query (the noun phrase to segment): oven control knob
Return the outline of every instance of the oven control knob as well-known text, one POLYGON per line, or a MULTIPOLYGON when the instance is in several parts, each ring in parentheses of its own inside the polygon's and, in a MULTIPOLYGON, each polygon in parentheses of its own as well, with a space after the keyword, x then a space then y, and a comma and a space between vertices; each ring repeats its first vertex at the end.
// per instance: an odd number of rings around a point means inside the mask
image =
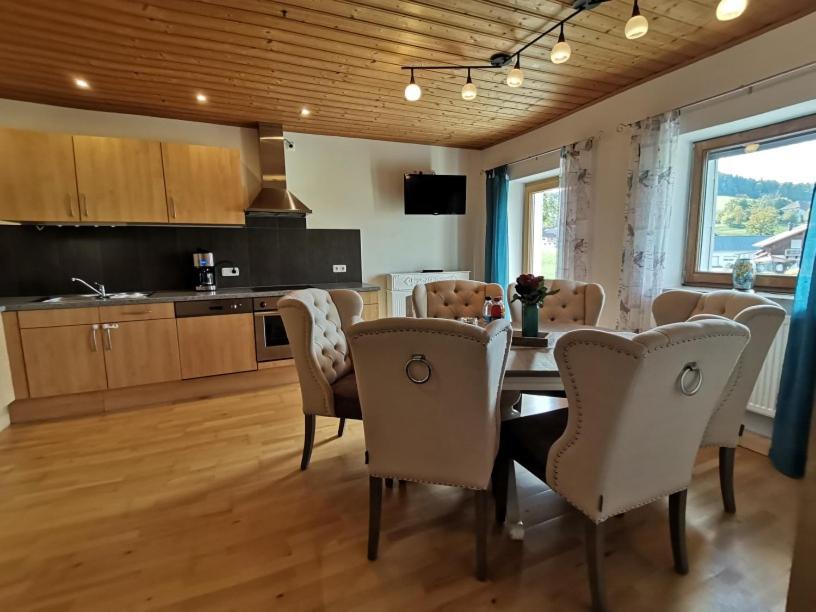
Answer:
POLYGON ((266 308, 267 306, 267 302, 263 301, 261 301, 259 305, 262 308, 266 308))

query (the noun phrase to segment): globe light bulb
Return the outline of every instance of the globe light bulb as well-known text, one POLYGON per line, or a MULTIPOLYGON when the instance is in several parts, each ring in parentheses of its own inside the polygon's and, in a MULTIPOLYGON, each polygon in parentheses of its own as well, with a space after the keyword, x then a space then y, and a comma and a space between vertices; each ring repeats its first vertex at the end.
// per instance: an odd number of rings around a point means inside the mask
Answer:
POLYGON ((412 102, 416 101, 420 99, 422 94, 422 91, 419 85, 415 82, 413 70, 411 72, 411 79, 409 83, 406 87, 404 92, 404 96, 406 100, 412 102))
POLYGON ((640 14, 638 0, 635 0, 633 7, 632 14, 625 26, 625 35, 627 39, 633 40, 644 36, 648 31, 648 20, 640 14))
POLYGON ((520 57, 517 57, 517 61, 514 68, 508 73, 507 77, 506 82, 509 87, 515 88, 520 87, 523 83, 524 77, 523 72, 520 67, 520 57))
POLYGON ((550 59, 555 64, 562 64, 569 60, 571 53, 571 49, 568 43, 566 42, 564 32, 564 26, 562 22, 558 40, 556 44, 552 49, 550 59))
POLYGON ((625 27, 625 35, 627 39, 633 40, 644 36, 648 31, 648 20, 642 15, 633 15, 628 21, 625 27))
POLYGON ((553 48, 551 52, 551 61, 556 64, 562 64, 569 60, 571 53, 571 46, 565 41, 559 41, 553 48))
POLYGON ((461 95, 464 100, 469 101, 475 99, 477 96, 477 88, 475 84, 471 80, 470 70, 468 68, 468 75, 467 80, 464 86, 463 86, 461 95))
POLYGON ((738 18, 745 10, 747 8, 748 0, 720 0, 716 10, 716 16, 719 21, 729 21, 738 18))

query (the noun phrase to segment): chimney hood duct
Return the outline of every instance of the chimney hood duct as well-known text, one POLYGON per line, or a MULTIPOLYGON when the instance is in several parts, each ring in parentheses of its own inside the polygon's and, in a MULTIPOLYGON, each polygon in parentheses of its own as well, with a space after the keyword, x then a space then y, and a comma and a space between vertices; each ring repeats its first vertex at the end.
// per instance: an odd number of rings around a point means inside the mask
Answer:
POLYGON ((262 188, 245 212, 249 215, 274 215, 303 216, 313 212, 293 194, 287 190, 284 151, 285 146, 294 146, 283 138, 282 125, 259 123, 258 128, 260 141, 259 148, 262 177, 262 188))

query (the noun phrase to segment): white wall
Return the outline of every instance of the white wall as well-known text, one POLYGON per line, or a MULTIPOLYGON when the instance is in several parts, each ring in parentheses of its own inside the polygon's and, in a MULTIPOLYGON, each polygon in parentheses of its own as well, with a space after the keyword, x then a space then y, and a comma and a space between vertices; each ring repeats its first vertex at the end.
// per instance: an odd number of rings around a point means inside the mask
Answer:
MULTIPOLYGON (((427 268, 468 269, 474 257, 470 216, 406 216, 403 212, 403 173, 416 170, 468 175, 468 210, 473 211, 476 202, 483 203, 483 184, 478 173, 479 152, 460 149, 286 132, 286 136, 296 144, 293 150, 285 150, 289 188, 315 211, 306 219, 309 228, 361 229, 363 279, 385 286, 382 274, 427 268)), ((245 186, 250 197, 257 193, 260 183, 257 130, 253 129, 160 118, 76 109, 0 99, 0 126, 21 129, 149 139, 238 148, 241 152, 245 186)))
MULTIPOLYGON (((490 168, 593 136, 598 137, 595 184, 596 192, 592 265, 592 276, 605 287, 609 301, 600 324, 614 324, 623 223, 623 216, 628 153, 628 130, 618 132, 618 126, 678 107, 805 64, 816 61, 816 46, 813 42, 813 33, 816 29, 816 14, 811 14, 732 48, 626 91, 531 132, 482 151, 481 168, 490 168)), ((756 89, 753 93, 731 97, 698 107, 683 114, 682 172, 687 172, 692 137, 712 137, 716 131, 761 122, 768 123, 816 112, 816 70, 756 89), (728 122, 741 122, 723 127, 728 122), (773 113, 757 118, 762 113, 773 113)), ((679 284, 687 204, 687 179, 681 176, 677 199, 673 212, 672 272, 667 283, 679 284)), ((558 157, 550 155, 524 164, 529 174, 556 168, 558 157)), ((482 235, 473 230, 474 252, 479 253, 483 248, 482 235)), ((483 203, 478 207, 481 217, 472 219, 474 229, 484 224, 483 203)), ((473 265, 478 274, 482 273, 481 260, 476 256, 473 265)))
MULTIPOLYGON (((469 174, 480 152, 452 148, 294 133, 286 133, 296 147, 286 151, 288 188, 314 210, 307 223, 310 228, 361 229, 363 279, 384 286, 384 273, 428 269, 468 269, 473 255, 469 216, 413 216, 404 214, 403 195, 403 174, 413 171, 433 171, 439 174, 469 174)), ((480 194, 483 188, 476 172, 470 175, 467 209, 472 210, 474 205, 474 190, 480 194)))

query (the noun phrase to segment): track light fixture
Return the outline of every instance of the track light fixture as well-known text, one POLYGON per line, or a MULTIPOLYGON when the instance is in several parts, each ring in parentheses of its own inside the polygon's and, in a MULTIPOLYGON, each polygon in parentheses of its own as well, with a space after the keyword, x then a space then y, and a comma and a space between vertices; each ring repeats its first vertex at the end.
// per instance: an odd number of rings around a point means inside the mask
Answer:
MULTIPOLYGON (((423 93, 414 77, 414 70, 467 70, 467 79, 462 89, 462 99, 469 101, 477 98, 477 89, 471 78, 471 70, 500 70, 510 65, 515 57, 514 67, 507 73, 506 84, 512 88, 522 87, 524 76, 521 66, 521 55, 529 48, 551 33, 560 30, 557 41, 551 51, 550 58, 553 63, 560 64, 568 61, 571 56, 571 48, 565 37, 565 25, 578 15, 595 8, 609 0, 572 0, 573 11, 563 19, 555 23, 513 52, 497 52, 492 55, 488 64, 470 65, 402 66, 402 70, 411 70, 410 82, 405 89, 405 98, 409 101, 418 101, 423 93)), ((633 0, 632 14, 625 26, 624 32, 627 39, 633 40, 646 35, 649 29, 648 19, 640 13, 639 0, 633 0)), ((720 0, 716 11, 717 19, 725 21, 737 18, 745 11, 749 0, 720 0)))
POLYGON ((477 89, 476 85, 472 82, 470 69, 468 69, 467 78, 465 85, 463 86, 461 95, 464 100, 469 101, 475 99, 477 96, 477 89))
POLYGON ((632 15, 625 25, 625 35, 627 39, 633 40, 644 36, 648 31, 648 21, 646 17, 640 14, 638 0, 634 0, 632 15))
POLYGON ((555 64, 562 64, 569 60, 571 53, 571 46, 565 41, 564 24, 562 23, 558 40, 551 52, 551 61, 555 64))
POLYGON ((411 69, 411 76, 409 84, 405 87, 404 95, 406 100, 412 102, 417 101, 421 98, 422 92, 420 87, 415 81, 414 75, 414 71, 415 70, 411 69))

